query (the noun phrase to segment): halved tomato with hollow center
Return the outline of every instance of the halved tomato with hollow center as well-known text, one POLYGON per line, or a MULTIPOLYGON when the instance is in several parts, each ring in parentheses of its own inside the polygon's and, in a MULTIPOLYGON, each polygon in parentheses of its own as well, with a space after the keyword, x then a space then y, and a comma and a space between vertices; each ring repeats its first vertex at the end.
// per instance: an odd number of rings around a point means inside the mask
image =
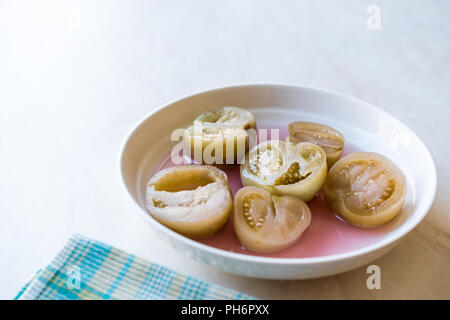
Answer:
POLYGON ((273 252, 281 250, 288 247, 298 240, 302 234, 310 224, 311 214, 307 205, 301 200, 291 196, 285 196, 279 197, 271 194, 267 191, 256 187, 251 186, 240 189, 235 197, 235 209, 233 219, 235 231, 241 244, 249 250, 257 252, 273 252))
POLYGON ((339 160, 329 171, 325 185, 325 193, 329 206, 337 214, 345 220, 354 225, 364 227, 377 226, 386 223, 395 217, 399 212, 403 205, 406 193, 406 178, 399 168, 391 161, 387 158, 377 153, 363 152, 355 152, 339 160))
POLYGON ((194 121, 185 131, 184 136, 184 142, 190 150, 192 158, 199 162, 207 164, 237 164, 249 149, 249 138, 248 129, 256 129, 256 122, 254 117, 251 112, 237 107, 227 106, 202 113, 194 121))
POLYGON ((148 181, 146 193, 146 206, 151 215, 162 224, 186 236, 199 237, 209 237, 221 229, 228 219, 233 209, 231 191, 227 181, 227 177, 225 173, 216 167, 204 165, 185 165, 167 168, 160 171, 148 181))

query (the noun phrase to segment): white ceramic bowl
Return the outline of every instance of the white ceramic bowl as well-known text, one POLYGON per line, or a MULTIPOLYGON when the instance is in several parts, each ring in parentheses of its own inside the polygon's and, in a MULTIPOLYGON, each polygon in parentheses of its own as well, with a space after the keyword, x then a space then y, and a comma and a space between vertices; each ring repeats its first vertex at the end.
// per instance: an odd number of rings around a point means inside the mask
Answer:
POLYGON ((320 277, 340 273, 362 266, 380 257, 391 249, 425 217, 435 197, 437 182, 437 175, 432 157, 423 142, 408 128, 401 122, 385 112, 363 101, 340 94, 313 88, 283 85, 241 85, 212 90, 192 95, 168 104, 155 110, 133 128, 125 140, 121 149, 119 169, 125 186, 132 199, 140 208, 141 215, 157 233, 179 251, 187 254, 196 260, 210 265, 226 272, 252 277, 275 279, 304 279, 320 277), (184 128, 199 114, 207 110, 225 105, 232 105, 251 110, 255 116, 259 125, 270 124, 286 125, 294 119, 299 119, 324 123, 340 129, 348 141, 364 150, 381 153, 393 160, 404 171, 408 181, 407 199, 400 215, 395 221, 396 226, 375 243, 359 249, 339 254, 307 258, 274 258, 253 256, 230 252, 205 245, 187 238, 172 231, 159 223, 150 216, 145 208, 145 187, 147 180, 165 155, 171 150, 170 135, 175 128, 184 128))

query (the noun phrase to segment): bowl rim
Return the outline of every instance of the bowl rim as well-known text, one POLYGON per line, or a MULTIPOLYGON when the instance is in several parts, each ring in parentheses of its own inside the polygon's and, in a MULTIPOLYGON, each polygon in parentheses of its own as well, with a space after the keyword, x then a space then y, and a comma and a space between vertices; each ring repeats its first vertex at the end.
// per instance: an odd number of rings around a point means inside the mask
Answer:
POLYGON ((434 159, 431 152, 422 140, 403 122, 386 111, 358 98, 345 94, 331 90, 314 87, 306 85, 283 83, 245 83, 226 86, 222 86, 200 91, 174 99, 161 105, 150 112, 140 120, 131 128, 123 139, 121 143, 117 159, 117 166, 118 172, 122 185, 129 197, 137 208, 140 215, 145 221, 174 239, 185 243, 191 247, 209 254, 221 256, 223 258, 267 265, 300 265, 325 263, 350 259, 359 256, 363 256, 372 252, 377 251, 394 244, 415 228, 428 214, 435 199, 437 190, 437 171, 434 159), (425 204, 422 212, 406 225, 402 225, 397 228, 393 234, 375 243, 350 251, 330 255, 313 257, 287 258, 255 256, 228 251, 210 246, 199 242, 184 236, 172 230, 153 219, 137 202, 133 197, 126 184, 123 172, 123 156, 129 140, 137 129, 151 117, 165 108, 179 102, 192 97, 208 93, 211 93, 238 88, 285 88, 309 90, 320 94, 333 95, 340 98, 347 99, 356 103, 362 104, 375 111, 402 124, 408 133, 415 137, 426 151, 430 161, 431 178, 432 188, 431 196, 425 204))

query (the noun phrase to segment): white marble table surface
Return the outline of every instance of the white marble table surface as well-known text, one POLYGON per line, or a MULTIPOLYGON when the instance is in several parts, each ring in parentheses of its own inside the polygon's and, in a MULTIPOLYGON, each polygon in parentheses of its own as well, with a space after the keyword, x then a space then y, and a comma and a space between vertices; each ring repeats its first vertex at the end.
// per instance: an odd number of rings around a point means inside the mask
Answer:
POLYGON ((73 233, 79 233, 103 241, 179 271, 263 298, 291 299, 300 298, 450 298, 450 93, 450 2, 445 0, 423 1, 240 1, 32 1, 0 0, 0 298, 10 299, 34 273, 48 263, 73 233), (231 84, 272 82, 309 85, 334 90, 369 101, 401 119, 423 139, 435 158, 439 175, 439 184, 437 198, 427 218, 394 249, 376 262, 382 269, 382 290, 369 290, 366 286, 367 275, 365 267, 338 276, 306 281, 268 281, 228 275, 197 263, 178 253, 155 236, 136 213, 136 209, 122 189, 117 172, 117 153, 123 137, 136 122, 157 106, 190 93, 231 84), (367 29, 367 6, 377 4, 381 10, 381 30, 367 29))

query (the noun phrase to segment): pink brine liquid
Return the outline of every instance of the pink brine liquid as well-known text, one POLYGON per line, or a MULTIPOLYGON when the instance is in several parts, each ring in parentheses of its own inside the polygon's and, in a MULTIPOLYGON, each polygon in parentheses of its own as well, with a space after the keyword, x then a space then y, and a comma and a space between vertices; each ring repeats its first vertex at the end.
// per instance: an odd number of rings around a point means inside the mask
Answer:
MULTIPOLYGON (((205 239, 193 239, 199 242, 209 246, 224 250, 248 255, 283 258, 296 258, 324 256, 348 252, 360 248, 370 245, 379 241, 387 233, 393 228, 393 223, 388 223, 380 227, 372 228, 361 228, 355 227, 343 221, 333 212, 328 208, 323 190, 308 203, 312 216, 310 225, 297 242, 290 247, 281 251, 274 253, 258 253, 246 250, 239 242, 234 230, 232 216, 221 231, 209 238, 205 239)), ((239 189, 243 187, 240 177, 239 165, 232 165, 230 166, 220 166, 220 169, 224 171, 227 175, 229 184, 234 196, 239 189)), ((356 151, 362 151, 349 143, 346 143, 344 149, 343 156, 356 151)), ((156 171, 175 165, 171 162, 170 156, 167 156, 156 171)), ((279 139, 284 141, 287 136, 287 130, 279 129, 279 139)), ((267 134, 270 139, 271 136, 269 128, 261 128, 257 130, 268 129, 267 134)))

